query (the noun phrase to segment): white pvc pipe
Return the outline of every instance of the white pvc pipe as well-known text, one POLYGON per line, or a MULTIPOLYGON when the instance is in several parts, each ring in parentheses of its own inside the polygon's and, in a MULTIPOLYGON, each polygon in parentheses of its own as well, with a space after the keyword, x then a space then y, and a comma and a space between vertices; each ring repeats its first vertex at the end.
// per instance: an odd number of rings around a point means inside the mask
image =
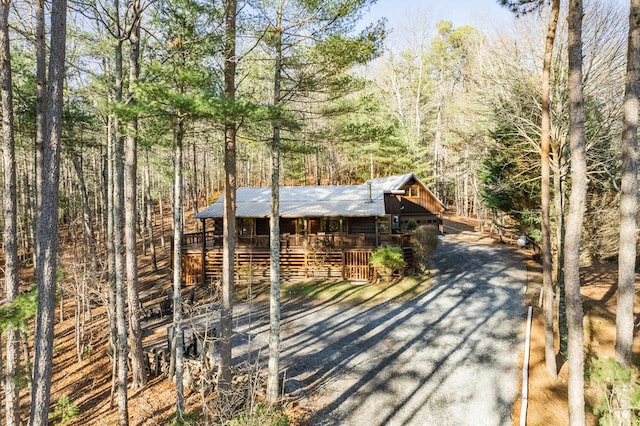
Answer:
POLYGON ((522 398, 520 418, 520 426, 526 426, 526 418, 528 398, 528 371, 529 357, 530 339, 530 335, 532 315, 532 306, 528 306, 528 315, 526 328, 525 343, 523 362, 522 394, 522 398))

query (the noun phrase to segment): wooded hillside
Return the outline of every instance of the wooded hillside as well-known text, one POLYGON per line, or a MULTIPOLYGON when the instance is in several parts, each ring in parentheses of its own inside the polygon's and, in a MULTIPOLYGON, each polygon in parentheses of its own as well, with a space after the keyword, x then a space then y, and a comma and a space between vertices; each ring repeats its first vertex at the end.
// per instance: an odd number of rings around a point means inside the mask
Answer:
MULTIPOLYGON (((520 15, 514 26, 489 32, 420 15, 404 30, 389 28, 384 21, 366 22, 366 11, 376 0, 176 0, 0 1, 0 65, 3 150, 3 256, 0 312, 2 413, 7 425, 61 423, 64 415, 49 412, 74 403, 51 399, 52 368, 60 359, 54 338, 66 315, 74 315, 75 362, 91 359, 96 344, 108 343, 109 362, 104 362, 104 381, 112 380, 111 402, 121 425, 129 424, 128 398, 151 381, 148 350, 143 346, 145 318, 170 316, 175 332, 163 374, 175 379, 177 424, 189 409, 182 386, 190 367, 183 360, 183 305, 180 267, 182 233, 199 231, 193 215, 225 193, 223 273, 217 288, 198 289, 201 299, 221 304, 217 375, 206 376, 219 392, 212 420, 223 422, 236 416, 240 405, 233 394, 237 372, 231 364, 233 296, 236 285, 233 271, 235 187, 272 185, 271 258, 278 263, 278 187, 285 185, 344 185, 413 171, 453 213, 475 219, 481 228, 508 239, 522 235, 544 262, 550 355, 583 360, 578 268, 597 262, 621 260, 617 362, 632 367, 637 194, 637 132, 639 83, 639 2, 589 1, 498 1, 520 15), (100 317, 108 329, 101 334, 93 328, 100 317)), ((270 268, 272 339, 266 401, 279 402, 279 269, 270 268)), ((584 417, 581 382, 583 363, 571 364, 572 422, 584 417)), ((620 389, 619 401, 623 423, 639 413, 626 387, 620 389)), ((555 360, 548 373, 556 376, 555 360)))

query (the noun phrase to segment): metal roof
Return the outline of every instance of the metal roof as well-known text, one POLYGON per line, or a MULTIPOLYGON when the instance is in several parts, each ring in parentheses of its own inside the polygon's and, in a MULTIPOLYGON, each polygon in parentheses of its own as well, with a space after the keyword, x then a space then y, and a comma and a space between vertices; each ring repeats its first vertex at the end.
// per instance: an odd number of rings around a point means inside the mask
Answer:
MULTIPOLYGON (((370 180, 361 185, 309 186, 285 186, 279 188, 280 196, 280 217, 294 217, 377 216, 385 216, 384 193, 400 189, 413 177, 424 186, 412 173, 402 175, 379 178, 370 180)), ((236 190, 236 217, 254 218, 269 217, 271 206, 271 187, 265 187, 257 188, 243 187, 236 190)), ((199 212, 194 216, 201 219, 223 217, 223 197, 221 196, 217 201, 199 212)))

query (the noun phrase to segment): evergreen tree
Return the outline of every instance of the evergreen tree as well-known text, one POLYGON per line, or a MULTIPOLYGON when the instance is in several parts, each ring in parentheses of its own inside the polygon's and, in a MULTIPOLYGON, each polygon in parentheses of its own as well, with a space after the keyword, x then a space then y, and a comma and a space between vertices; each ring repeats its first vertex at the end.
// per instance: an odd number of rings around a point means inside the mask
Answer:
POLYGON ((30 425, 47 425, 50 397, 53 355, 53 335, 56 282, 56 271, 58 248, 58 200, 61 129, 65 67, 66 29, 66 17, 67 9, 66 0, 52 0, 51 35, 47 93, 46 125, 43 152, 43 172, 42 195, 36 235, 37 247, 37 258, 36 281, 38 285, 38 312, 36 320, 35 339, 34 374, 31 398, 30 425))
POLYGON ((265 24, 264 37, 267 51, 273 55, 273 85, 271 105, 271 192, 270 238, 271 242, 269 367, 267 386, 267 397, 270 403, 275 403, 279 395, 280 294, 279 235, 279 198, 281 141, 285 133, 294 141, 298 127, 295 110, 304 104, 335 98, 345 93, 340 84, 345 71, 355 64, 362 64, 377 56, 384 30, 382 26, 371 27, 359 34, 351 35, 351 31, 362 10, 370 4, 371 0, 336 0, 320 2, 295 1, 290 2, 279 0, 274 6, 268 1, 261 2, 259 6, 265 24))
MULTIPOLYGON (((4 183, 3 187, 4 261, 4 280, 7 302, 12 303, 19 294, 19 270, 18 247, 17 218, 17 179, 15 145, 15 131, 14 120, 12 67, 8 17, 9 13, 9 3, 0 1, 0 68, 2 119, 3 159, 4 183)), ((12 324, 6 327, 6 349, 5 406, 6 424, 12 426, 20 424, 20 415, 19 392, 17 376, 20 361, 19 342, 19 332, 12 324)))

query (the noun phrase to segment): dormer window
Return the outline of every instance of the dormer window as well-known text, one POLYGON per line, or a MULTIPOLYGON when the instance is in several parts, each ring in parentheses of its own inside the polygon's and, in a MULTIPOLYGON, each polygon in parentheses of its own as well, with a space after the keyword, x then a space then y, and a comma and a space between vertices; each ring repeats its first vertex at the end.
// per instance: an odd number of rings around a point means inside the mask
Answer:
POLYGON ((419 187, 415 185, 413 186, 411 186, 408 191, 408 197, 415 198, 419 197, 419 187))

